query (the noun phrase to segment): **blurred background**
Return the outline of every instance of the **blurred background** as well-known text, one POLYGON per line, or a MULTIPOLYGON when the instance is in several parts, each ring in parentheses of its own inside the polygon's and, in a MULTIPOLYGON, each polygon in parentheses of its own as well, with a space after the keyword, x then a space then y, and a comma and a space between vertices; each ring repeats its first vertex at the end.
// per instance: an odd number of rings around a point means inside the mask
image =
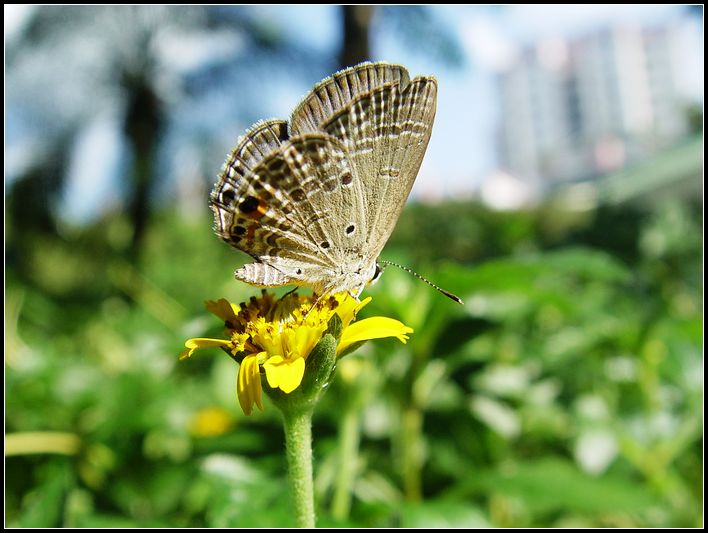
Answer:
POLYGON ((407 265, 466 300, 459 307, 406 274, 390 270, 369 292, 375 299, 363 314, 397 317, 416 330, 406 347, 393 341, 373 344, 340 361, 336 382, 320 404, 313 431, 319 526, 440 527, 698 527, 702 525, 703 373, 702 363, 703 6, 611 6, 323 6, 109 7, 5 6, 5 525, 19 527, 271 527, 294 525, 285 483, 282 431, 275 407, 246 418, 237 406, 234 363, 218 351, 177 362, 185 338, 220 335, 220 324, 203 309, 204 299, 246 300, 255 290, 233 280, 233 272, 246 258, 214 237, 207 197, 225 158, 247 126, 262 118, 286 117, 313 84, 340 68, 368 59, 403 63, 412 74, 436 75, 440 86, 435 130, 409 203, 382 257, 407 265))

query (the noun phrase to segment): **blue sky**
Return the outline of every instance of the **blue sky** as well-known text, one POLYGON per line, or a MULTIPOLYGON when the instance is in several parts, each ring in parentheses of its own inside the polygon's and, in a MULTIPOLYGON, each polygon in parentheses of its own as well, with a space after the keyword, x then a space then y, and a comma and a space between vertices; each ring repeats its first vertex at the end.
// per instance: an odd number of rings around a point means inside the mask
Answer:
MULTIPOLYGON (((496 127, 498 116, 495 77, 523 46, 545 37, 572 37, 609 25, 663 22, 686 14, 684 6, 623 5, 519 6, 495 7, 454 5, 431 7, 435 15, 461 43, 465 59, 461 68, 452 68, 419 51, 406 48, 399 36, 377 31, 379 21, 373 20, 372 59, 404 64, 412 74, 435 75, 439 81, 438 111, 433 134, 424 163, 412 193, 415 198, 428 199, 472 194, 477 184, 492 172, 497 164, 496 127)), ((113 124, 109 120, 92 125, 76 142, 65 209, 76 219, 90 218, 92 209, 106 205, 106 197, 115 196, 116 163, 121 157, 113 124), (99 160, 94 154, 103 154, 99 160)), ((339 15, 337 6, 257 6, 295 38, 323 50, 337 50, 339 43, 339 15)), ((319 78, 308 82, 298 81, 276 84, 264 94, 264 106, 270 111, 267 117, 287 117, 302 96, 319 78)), ((28 8, 5 6, 5 41, 21 25, 28 8)), ((188 59, 183 52, 190 50, 199 55, 196 47, 183 46, 181 61, 188 59)), ((234 124, 234 131, 242 132, 249 124, 234 124)), ((217 170, 224 159, 214 162, 217 170)))
MULTIPOLYGON (((375 59, 401 63, 407 66, 411 74, 434 74, 440 82, 438 109, 434 131, 424 163, 413 191, 414 196, 429 199, 471 193, 476 184, 496 168, 496 127, 498 116, 495 76, 498 71, 506 66, 520 48, 541 38, 578 36, 604 26, 628 24, 652 24, 683 16, 683 6, 629 5, 556 5, 495 7, 454 5, 431 7, 435 14, 458 37, 465 55, 465 64, 458 69, 435 63, 434 59, 405 48, 399 37, 376 32, 377 20, 373 19, 374 38, 372 53, 375 59)), ((264 8, 272 11, 273 15, 288 21, 288 28, 297 38, 323 48, 330 48, 337 45, 339 26, 336 8, 331 6, 281 6, 264 8)), ((273 103, 274 116, 287 116, 307 87, 298 87, 284 98, 280 97, 273 103)))

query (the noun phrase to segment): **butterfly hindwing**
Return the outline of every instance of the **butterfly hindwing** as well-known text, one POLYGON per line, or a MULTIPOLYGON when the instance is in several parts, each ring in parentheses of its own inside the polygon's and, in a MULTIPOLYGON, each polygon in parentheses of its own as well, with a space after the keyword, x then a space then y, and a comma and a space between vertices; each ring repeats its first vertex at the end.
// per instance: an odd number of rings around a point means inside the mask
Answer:
POLYGON ((241 244, 243 234, 241 229, 235 230, 237 225, 234 218, 238 213, 238 206, 251 192, 253 187, 248 177, 254 167, 267 155, 278 149, 288 138, 288 127, 286 121, 278 120, 273 120, 255 124, 240 140, 225 162, 216 184, 210 196, 210 205, 215 217, 215 231, 224 241, 242 250, 241 244))

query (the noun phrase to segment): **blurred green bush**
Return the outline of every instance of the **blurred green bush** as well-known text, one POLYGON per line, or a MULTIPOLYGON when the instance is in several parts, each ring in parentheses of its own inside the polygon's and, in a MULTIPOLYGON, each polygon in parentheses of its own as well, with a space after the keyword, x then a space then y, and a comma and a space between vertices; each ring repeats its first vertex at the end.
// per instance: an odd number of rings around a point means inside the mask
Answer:
MULTIPOLYGON (((459 307, 406 274, 391 268, 369 292, 375 298, 364 314, 395 316, 416 329, 408 345, 367 346, 339 363, 337 383, 321 403, 315 426, 316 481, 320 526, 499 527, 698 527, 702 516, 702 242, 700 205, 673 202, 646 211, 624 206, 574 214, 553 205, 514 214, 493 212, 473 203, 408 206, 383 256, 410 266, 466 300, 459 307)), ((175 212, 164 212, 150 228, 139 265, 126 261, 121 251, 128 229, 121 215, 110 216, 89 228, 52 236, 24 233, 9 225, 6 272, 6 525, 20 527, 271 527, 292 525, 284 479, 283 439, 275 408, 245 419, 235 398, 235 364, 220 352, 177 363, 183 340, 221 329, 201 306, 205 298, 245 299, 257 290, 235 282, 231 274, 241 257, 212 236, 208 217, 185 220, 175 212)))

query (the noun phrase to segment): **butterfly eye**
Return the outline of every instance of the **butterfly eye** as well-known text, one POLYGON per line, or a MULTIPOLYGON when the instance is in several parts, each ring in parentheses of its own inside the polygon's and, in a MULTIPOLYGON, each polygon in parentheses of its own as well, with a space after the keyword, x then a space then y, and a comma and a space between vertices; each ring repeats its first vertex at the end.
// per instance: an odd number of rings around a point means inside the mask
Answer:
POLYGON ((376 263, 374 274, 370 281, 368 282, 371 284, 375 283, 380 277, 383 272, 383 270, 380 265, 376 263))

